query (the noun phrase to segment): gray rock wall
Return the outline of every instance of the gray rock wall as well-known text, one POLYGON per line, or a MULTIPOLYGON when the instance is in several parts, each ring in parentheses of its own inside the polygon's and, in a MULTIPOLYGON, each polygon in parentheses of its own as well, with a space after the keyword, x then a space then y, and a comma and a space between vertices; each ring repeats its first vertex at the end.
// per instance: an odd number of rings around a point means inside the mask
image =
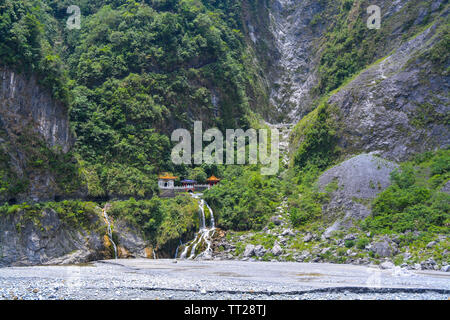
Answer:
MULTIPOLYGON (((73 264, 105 259, 113 259, 110 241, 106 237, 106 224, 101 215, 101 209, 98 207, 98 213, 88 217, 89 221, 88 227, 76 226, 67 222, 59 216, 57 212, 51 209, 47 209, 31 214, 23 211, 7 214, 0 214, 0 266, 17 266, 63 264, 73 264)), ((148 242, 144 240, 139 231, 122 220, 113 221, 114 236, 118 249, 119 258, 151 258, 151 250, 148 242)))
POLYGON ((325 237, 331 235, 331 233, 340 229, 347 229, 353 225, 353 220, 362 220, 369 216, 371 212, 369 205, 370 200, 375 198, 377 194, 387 188, 390 184, 390 174, 394 169, 399 168, 397 164, 374 156, 369 154, 361 154, 343 162, 340 164, 328 170, 319 177, 318 185, 321 190, 330 192, 330 200, 328 204, 323 207, 324 216, 334 223, 325 230, 325 237), (330 187, 333 182, 334 188, 326 190, 330 187))
MULTIPOLYGON (((33 219, 26 218, 24 212, 13 213, 0 216, 0 265, 6 266, 11 265, 32 265, 47 264, 80 263, 102 258, 103 256, 100 252, 104 250, 101 234, 93 230, 84 230, 80 227, 72 227, 67 225, 59 218, 57 213, 53 210, 48 209, 39 214, 33 219)), ((93 227, 98 220, 98 217, 92 220, 93 227)))
POLYGON ((409 159, 412 155, 439 148, 444 148, 450 144, 450 132, 448 124, 448 115, 450 111, 448 94, 450 87, 449 77, 441 74, 437 71, 433 71, 432 63, 424 58, 422 54, 431 48, 439 39, 436 35, 437 26, 432 26, 416 37, 404 44, 387 58, 364 71, 345 87, 331 97, 328 102, 339 107, 341 115, 341 128, 342 132, 339 143, 348 153, 369 152, 375 152, 382 157, 396 161, 403 161, 409 159))
POLYGON ((36 77, 32 75, 20 74, 8 68, 0 68, 0 118, 9 135, 16 135, 21 133, 24 128, 31 128, 36 134, 44 139, 50 147, 60 146, 63 152, 67 152, 73 143, 73 139, 70 134, 69 123, 67 112, 67 107, 61 103, 53 99, 49 91, 44 89, 38 85, 36 77))

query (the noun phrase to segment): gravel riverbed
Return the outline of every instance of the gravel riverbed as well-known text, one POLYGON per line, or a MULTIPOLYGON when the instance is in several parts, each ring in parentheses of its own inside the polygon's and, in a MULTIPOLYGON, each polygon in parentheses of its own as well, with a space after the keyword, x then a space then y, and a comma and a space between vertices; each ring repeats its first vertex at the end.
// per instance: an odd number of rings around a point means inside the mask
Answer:
POLYGON ((83 265, 16 267, 0 268, 0 299, 48 300, 73 299, 217 299, 262 300, 269 299, 322 300, 339 299, 352 300, 356 299, 371 300, 397 299, 406 300, 447 300, 450 296, 450 273, 434 271, 411 271, 398 268, 382 270, 377 267, 327 264, 279 262, 211 261, 163 260, 131 259, 100 261, 83 265))

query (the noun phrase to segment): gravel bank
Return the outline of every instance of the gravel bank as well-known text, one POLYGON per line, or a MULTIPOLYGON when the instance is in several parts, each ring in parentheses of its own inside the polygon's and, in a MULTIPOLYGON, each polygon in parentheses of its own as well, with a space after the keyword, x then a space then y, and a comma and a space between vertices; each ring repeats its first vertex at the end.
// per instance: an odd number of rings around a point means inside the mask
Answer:
POLYGON ((53 266, 13 267, 0 269, 0 298, 34 300, 47 299, 225 299, 263 300, 268 299, 287 299, 308 300, 312 299, 379 300, 389 299, 414 300, 447 300, 450 295, 450 274, 437 271, 415 272, 398 269, 380 270, 380 268, 349 265, 267 262, 217 261, 184 261, 135 259, 137 260, 117 260, 101 261, 86 265, 70 266, 53 266))

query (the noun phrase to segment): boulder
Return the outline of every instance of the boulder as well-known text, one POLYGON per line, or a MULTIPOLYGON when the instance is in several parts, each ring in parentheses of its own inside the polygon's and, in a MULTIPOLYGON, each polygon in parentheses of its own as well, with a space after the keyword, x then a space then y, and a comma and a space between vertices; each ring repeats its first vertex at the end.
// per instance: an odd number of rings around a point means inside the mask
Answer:
POLYGON ((286 229, 282 232, 282 236, 295 236, 295 233, 290 229, 286 229))
POLYGON ((282 223, 282 221, 280 217, 278 216, 272 216, 270 219, 270 221, 274 223, 276 225, 281 225, 282 223))
POLYGON ((248 244, 245 249, 243 254, 244 258, 248 258, 254 255, 255 251, 255 246, 251 244, 248 244))
POLYGON ((392 262, 388 261, 386 261, 382 263, 380 265, 381 270, 382 269, 393 269, 395 266, 392 262))
POLYGON ((260 257, 264 256, 264 254, 268 251, 261 245, 259 245, 254 248, 254 255, 258 256, 256 257, 260 257))
POLYGON ((370 246, 370 250, 381 257, 389 257, 397 253, 397 248, 395 244, 386 240, 385 240, 378 242, 374 243, 370 246))
POLYGON ((433 247, 437 244, 439 243, 436 241, 432 241, 428 243, 426 247, 427 248, 429 249, 433 247))
POLYGON ((353 234, 349 234, 345 236, 344 239, 344 240, 348 241, 357 239, 355 238, 357 237, 353 234))
POLYGON ((272 254, 276 256, 277 256, 281 255, 283 251, 281 247, 280 247, 278 243, 275 243, 275 244, 271 250, 272 254))

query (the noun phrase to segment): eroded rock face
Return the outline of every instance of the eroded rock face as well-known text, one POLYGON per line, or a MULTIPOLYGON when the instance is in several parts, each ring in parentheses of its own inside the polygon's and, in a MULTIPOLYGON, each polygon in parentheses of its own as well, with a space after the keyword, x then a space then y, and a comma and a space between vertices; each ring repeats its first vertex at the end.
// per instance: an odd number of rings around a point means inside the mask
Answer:
POLYGON ((0 203, 13 199, 18 202, 29 201, 43 201, 54 200, 61 190, 57 185, 56 173, 43 167, 37 170, 29 164, 42 160, 32 153, 41 151, 41 145, 45 145, 48 149, 52 149, 57 153, 67 153, 73 145, 73 138, 70 133, 67 107, 54 99, 49 91, 44 89, 39 85, 35 76, 24 73, 20 74, 9 68, 0 67, 0 153, 3 157, 9 172, 21 180, 26 180, 26 190, 21 190, 20 194, 0 194, 0 203))
MULTIPOLYGON (((102 253, 104 249, 100 234, 94 230, 84 230, 80 227, 69 226, 60 219, 55 211, 50 209, 46 209, 36 217, 36 221, 24 217, 25 213, 21 212, 0 216, 0 265, 28 265, 49 264, 78 263, 101 259, 104 257, 102 253)), ((92 217, 92 221, 93 227, 98 221, 98 217, 92 217)))
MULTIPOLYGON (((99 213, 88 216, 89 222, 88 226, 81 226, 65 221, 53 209, 45 209, 41 212, 34 213, 32 218, 26 212, 20 211, 15 213, 0 215, 0 266, 15 266, 59 264, 73 264, 113 258, 111 244, 106 234, 106 225, 104 220, 101 216, 101 209, 97 208, 99 213)), ((148 242, 144 240, 139 231, 124 221, 117 220, 112 223, 117 242, 119 258, 153 258, 148 242)))
POLYGON ((429 28, 419 35, 401 46, 391 55, 363 72, 345 87, 331 97, 328 102, 339 108, 342 133, 339 144, 349 153, 366 152, 373 152, 386 159, 397 161, 403 161, 409 159, 412 155, 439 148, 444 148, 450 144, 450 133, 446 118, 450 112, 450 107, 448 93, 450 86, 449 78, 439 73, 428 59, 423 57, 422 53, 429 49, 439 41, 440 36, 436 37, 437 25, 429 28))
POLYGON ((335 220, 334 224, 325 231, 325 237, 340 229, 347 229, 353 225, 352 219, 359 220, 363 219, 370 215, 370 210, 367 204, 380 192, 387 188, 390 184, 390 173, 399 166, 393 162, 385 160, 370 154, 363 154, 354 157, 328 170, 319 177, 318 184, 321 190, 330 192, 331 198, 330 202, 323 207, 324 214, 335 220))
POLYGON ((309 110, 312 100, 310 92, 317 82, 316 72, 317 58, 314 54, 317 39, 321 36, 323 28, 313 29, 311 23, 313 17, 324 9, 325 4, 318 1, 308 1, 279 0, 272 1, 269 13, 270 23, 269 29, 273 37, 275 49, 279 52, 272 75, 272 83, 270 95, 272 104, 276 107, 278 112, 285 115, 287 121, 296 121, 309 110))
POLYGON ((67 108, 61 103, 53 99, 49 91, 42 88, 37 82, 36 77, 24 74, 20 74, 8 68, 0 68, 0 117, 7 132, 11 135, 16 135, 22 133, 24 128, 31 128, 33 132, 44 139, 47 144, 51 147, 60 146, 63 152, 67 152, 73 143, 73 139, 70 134, 69 124, 67 112, 67 108))
POLYGON ((150 246, 143 238, 140 233, 136 228, 125 222, 120 220, 115 222, 114 227, 114 232, 117 233, 118 237, 119 248, 122 252, 118 254, 122 258, 148 258, 148 254, 146 249, 150 246))

